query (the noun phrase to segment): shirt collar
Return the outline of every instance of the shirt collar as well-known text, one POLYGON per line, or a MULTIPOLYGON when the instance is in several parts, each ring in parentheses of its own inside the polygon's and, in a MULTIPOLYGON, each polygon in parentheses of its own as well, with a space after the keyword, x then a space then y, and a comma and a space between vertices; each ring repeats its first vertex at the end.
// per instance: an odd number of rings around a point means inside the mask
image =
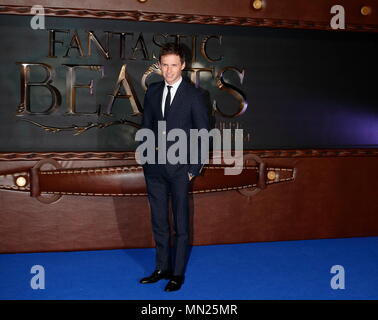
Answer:
POLYGON ((165 80, 165 86, 171 86, 173 90, 177 90, 177 89, 181 83, 183 79, 182 78, 181 76, 174 84, 168 84, 165 80))

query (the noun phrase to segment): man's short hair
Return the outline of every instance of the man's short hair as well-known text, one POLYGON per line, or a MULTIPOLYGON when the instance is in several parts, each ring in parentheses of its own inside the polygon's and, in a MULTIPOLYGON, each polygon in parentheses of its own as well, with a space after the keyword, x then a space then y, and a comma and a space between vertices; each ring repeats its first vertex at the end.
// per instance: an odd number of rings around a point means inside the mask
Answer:
POLYGON ((176 43, 165 43, 161 48, 159 57, 159 61, 161 61, 161 58, 162 56, 171 54, 179 56, 182 64, 185 62, 185 56, 183 48, 178 44, 176 43))

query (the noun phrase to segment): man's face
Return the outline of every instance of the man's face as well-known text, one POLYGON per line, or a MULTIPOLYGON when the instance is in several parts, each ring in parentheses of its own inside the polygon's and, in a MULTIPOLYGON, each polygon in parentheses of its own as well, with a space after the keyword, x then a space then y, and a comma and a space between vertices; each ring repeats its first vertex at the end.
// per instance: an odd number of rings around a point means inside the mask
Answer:
POLYGON ((177 55, 173 54, 169 54, 161 57, 160 62, 160 69, 165 80, 169 85, 173 84, 180 78, 182 71, 185 67, 185 62, 181 63, 180 57, 177 55))

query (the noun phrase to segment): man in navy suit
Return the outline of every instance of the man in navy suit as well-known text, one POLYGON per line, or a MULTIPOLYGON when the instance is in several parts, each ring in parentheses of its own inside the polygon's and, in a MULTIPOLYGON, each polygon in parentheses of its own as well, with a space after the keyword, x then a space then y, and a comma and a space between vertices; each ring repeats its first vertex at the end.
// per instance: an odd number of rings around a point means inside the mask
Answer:
MULTIPOLYGON (((160 68, 164 81, 150 84, 145 96, 142 127, 152 130, 156 139, 165 139, 171 129, 180 129, 185 132, 187 138, 183 147, 187 148, 187 154, 186 161, 179 163, 171 163, 166 151, 175 142, 166 140, 166 150, 156 150, 156 156, 163 160, 167 158, 166 164, 156 158, 156 163, 148 163, 143 165, 144 172, 151 212, 152 229, 156 246, 156 263, 155 270, 151 275, 140 280, 143 284, 156 282, 162 279, 170 279, 164 291, 175 291, 180 289, 183 284, 189 246, 189 200, 188 195, 190 184, 193 178, 200 174, 203 164, 199 161, 190 161, 190 129, 204 129, 209 130, 209 122, 208 109, 201 91, 182 78, 182 72, 185 67, 185 62, 183 49, 175 43, 168 43, 161 48, 159 60, 160 68), (175 235, 174 250, 170 249, 169 196, 171 196, 175 235), (162 123, 165 124, 165 130, 159 132, 162 123)), ((196 153, 200 155, 200 146, 196 153)))

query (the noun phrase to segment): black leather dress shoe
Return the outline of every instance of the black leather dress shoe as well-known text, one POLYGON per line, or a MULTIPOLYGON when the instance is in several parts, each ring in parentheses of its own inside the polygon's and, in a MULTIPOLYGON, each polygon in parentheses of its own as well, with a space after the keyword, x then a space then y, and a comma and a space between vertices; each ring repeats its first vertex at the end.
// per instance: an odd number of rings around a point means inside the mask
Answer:
POLYGON ((164 290, 169 292, 174 291, 176 291, 180 289, 184 281, 184 277, 182 276, 172 276, 169 281, 164 290))
POLYGON ((139 281, 142 284, 154 283, 162 279, 170 279, 171 277, 171 273, 167 271, 155 270, 150 276, 143 278, 139 281))

